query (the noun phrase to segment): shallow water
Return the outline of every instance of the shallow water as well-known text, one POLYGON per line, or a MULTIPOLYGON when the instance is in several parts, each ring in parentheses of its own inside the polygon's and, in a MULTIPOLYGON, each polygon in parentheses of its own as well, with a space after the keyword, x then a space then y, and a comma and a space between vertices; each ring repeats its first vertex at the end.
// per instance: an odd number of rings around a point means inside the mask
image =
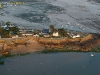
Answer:
POLYGON ((69 52, 65 53, 67 52, 63 53, 58 53, 42 54, 37 54, 35 53, 24 56, 9 57, 5 59, 4 60, 4 64, 2 65, 0 65, 0 75, 99 75, 100 73, 100 65, 99 67, 100 63, 100 57, 99 59, 100 53, 93 53, 94 55, 94 57, 91 57, 90 54, 92 53, 85 53, 69 52))

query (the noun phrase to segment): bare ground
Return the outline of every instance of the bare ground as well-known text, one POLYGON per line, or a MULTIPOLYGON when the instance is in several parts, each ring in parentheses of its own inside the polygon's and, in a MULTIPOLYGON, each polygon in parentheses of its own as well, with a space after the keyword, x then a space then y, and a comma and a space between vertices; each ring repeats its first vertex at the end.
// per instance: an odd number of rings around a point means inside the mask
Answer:
POLYGON ((30 42, 29 43, 27 46, 23 45, 18 45, 17 48, 16 48, 10 51, 12 52, 9 53, 13 54, 16 54, 29 53, 43 50, 44 48, 44 47, 40 45, 37 41, 31 39, 26 42, 30 42))

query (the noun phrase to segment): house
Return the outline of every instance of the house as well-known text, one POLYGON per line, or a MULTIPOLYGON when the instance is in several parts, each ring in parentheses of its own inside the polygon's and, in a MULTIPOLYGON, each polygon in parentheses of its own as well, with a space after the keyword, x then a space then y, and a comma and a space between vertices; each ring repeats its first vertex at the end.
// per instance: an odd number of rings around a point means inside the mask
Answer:
POLYGON ((72 38, 77 38, 81 36, 79 35, 78 33, 77 35, 73 35, 72 38))
POLYGON ((48 34, 44 34, 44 37, 50 37, 50 35, 48 34))
POLYGON ((21 34, 25 32, 23 28, 22 30, 20 27, 19 32, 20 34, 21 32, 21 34))
POLYGON ((8 25, 0 25, 2 26, 0 27, 5 29, 7 26, 8 25))
POLYGON ((6 30, 8 30, 10 29, 6 26, 8 25, 1 25, 1 29, 2 28, 6 30))
POLYGON ((53 33, 54 38, 55 37, 59 36, 59 35, 58 31, 54 32, 53 33))
POLYGON ((30 33, 23 33, 22 36, 32 36, 34 34, 30 33))
POLYGON ((81 37, 81 34, 78 32, 76 32, 70 31, 66 33, 72 38, 77 38, 81 37))
POLYGON ((29 32, 26 32, 22 33, 22 36, 26 37, 31 36, 33 36, 33 33, 29 32))
POLYGON ((41 34, 49 34, 50 30, 48 29, 43 29, 41 32, 41 34))
POLYGON ((42 29, 40 33, 38 34, 41 36, 46 37, 50 37, 49 32, 50 34, 50 30, 48 29, 42 29))
POLYGON ((40 37, 39 36, 38 34, 36 34, 32 36, 36 37, 40 37))

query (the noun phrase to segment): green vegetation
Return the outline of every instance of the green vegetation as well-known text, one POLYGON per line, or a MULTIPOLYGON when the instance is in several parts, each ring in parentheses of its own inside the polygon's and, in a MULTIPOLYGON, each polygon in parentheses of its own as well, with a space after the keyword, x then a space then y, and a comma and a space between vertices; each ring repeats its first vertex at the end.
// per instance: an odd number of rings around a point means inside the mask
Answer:
POLYGON ((63 28, 55 29, 54 25, 50 25, 50 28, 49 26, 51 33, 51 34, 56 31, 59 33, 59 37, 67 37, 65 36, 69 37, 69 35, 68 35, 66 30, 63 28))
POLYGON ((0 29, 0 33, 2 38, 7 38, 11 37, 10 32, 11 31, 1 28, 0 29))
POLYGON ((91 52, 100 52, 100 47, 96 47, 96 48, 91 50, 91 52))
POLYGON ((21 54, 17 54, 17 55, 24 56, 29 54, 31 53, 25 53, 21 54))
POLYGON ((57 30, 59 31, 58 32, 61 37, 66 37, 67 35, 67 31, 66 31, 62 28, 57 30))
POLYGON ((53 49, 46 49, 42 51, 38 51, 37 53, 52 53, 65 52, 91 52, 89 51, 84 51, 78 50, 74 50, 62 49, 55 49, 51 48, 53 49))
POLYGON ((7 27, 8 26, 11 25, 11 22, 6 22, 7 27))
POLYGON ((11 25, 11 22, 6 22, 7 27, 5 28, 1 28, 0 26, 0 34, 2 38, 11 38, 12 36, 12 34, 19 34, 19 30, 17 26, 8 27, 11 25))
POLYGON ((39 34, 40 31, 36 29, 34 31, 34 35, 37 34, 39 34))
POLYGON ((13 33, 11 34, 19 34, 19 30, 18 27, 9 27, 9 31, 13 33))
POLYGON ((0 65, 4 65, 4 61, 0 61, 0 65))
POLYGON ((21 54, 9 54, 1 56, 0 55, 0 60, 5 58, 10 57, 20 56, 24 56, 29 54, 31 53, 23 53, 21 54))
POLYGON ((56 28, 52 25, 50 25, 50 29, 51 33, 53 33, 55 29, 56 28))

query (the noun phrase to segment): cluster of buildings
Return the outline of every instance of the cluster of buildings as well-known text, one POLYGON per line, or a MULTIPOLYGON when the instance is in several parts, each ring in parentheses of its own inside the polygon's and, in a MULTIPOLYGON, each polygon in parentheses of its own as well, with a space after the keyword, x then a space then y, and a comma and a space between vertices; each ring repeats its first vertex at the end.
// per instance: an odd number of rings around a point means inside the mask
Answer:
POLYGON ((72 31, 67 31, 67 33, 71 38, 75 38, 84 37, 88 35, 89 33, 82 32, 76 31, 74 31, 70 30, 72 31))
MULTIPOLYGON (((79 38, 79 37, 84 37, 87 36, 90 33, 78 32, 78 31, 67 30, 65 29, 65 32, 67 32, 66 37, 68 37, 69 38, 70 37, 70 38, 79 38)), ((59 34, 59 31, 55 31, 52 34, 49 34, 50 33, 50 30, 49 29, 43 29, 43 31, 42 34, 44 34, 44 37, 49 37, 52 36, 52 37, 63 37, 59 34), (47 31, 49 31, 47 32, 47 31), (48 32, 49 32, 49 33, 48 32)))
POLYGON ((8 30, 9 27, 15 27, 15 25, 13 24, 8 25, 4 22, 0 22, 0 27, 4 29, 8 30))
MULTIPOLYGON (((33 29, 35 30, 31 29, 27 29, 18 27, 18 30, 19 28, 18 34, 12 34, 12 38, 26 37, 32 36, 33 38, 33 36, 36 37, 52 37, 50 36, 55 37, 62 37, 59 35, 59 31, 55 30, 57 31, 54 31, 51 35, 51 33, 50 29, 33 29)), ((82 37, 86 36, 86 33, 78 32, 68 30, 64 30, 68 33, 66 34, 70 36, 68 37, 75 38, 82 37)), ((2 22, 0 22, 0 27, 4 29, 9 30, 9 28, 14 27, 15 27, 17 26, 11 23, 10 25, 6 25, 6 23, 2 22)))

